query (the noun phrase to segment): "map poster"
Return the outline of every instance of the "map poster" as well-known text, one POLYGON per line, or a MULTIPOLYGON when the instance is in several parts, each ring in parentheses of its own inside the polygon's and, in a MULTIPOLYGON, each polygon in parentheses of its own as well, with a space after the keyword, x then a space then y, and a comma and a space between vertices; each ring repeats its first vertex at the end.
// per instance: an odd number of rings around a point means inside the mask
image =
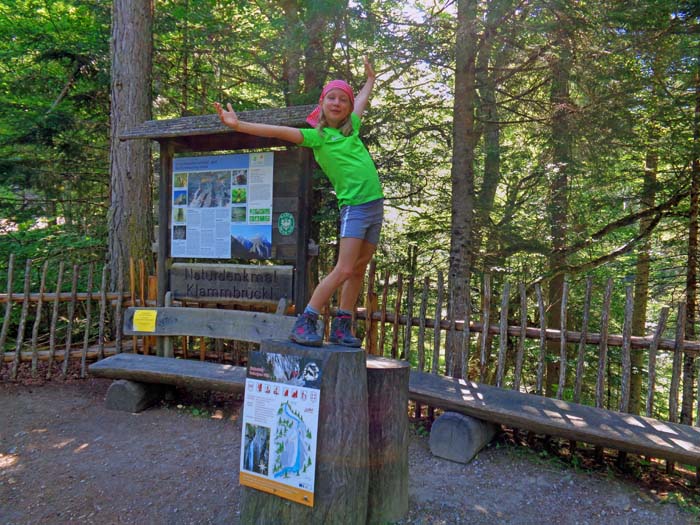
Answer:
POLYGON ((246 382, 243 411, 240 468, 240 484, 312 507, 314 503, 314 493, 320 389, 322 371, 318 362, 312 359, 266 352, 254 351, 250 353, 246 382))
POLYGON ((258 153, 189 157, 176 157, 173 162, 171 250, 171 257, 206 258, 243 258, 266 259, 271 258, 273 178, 274 152, 262 152, 258 153))

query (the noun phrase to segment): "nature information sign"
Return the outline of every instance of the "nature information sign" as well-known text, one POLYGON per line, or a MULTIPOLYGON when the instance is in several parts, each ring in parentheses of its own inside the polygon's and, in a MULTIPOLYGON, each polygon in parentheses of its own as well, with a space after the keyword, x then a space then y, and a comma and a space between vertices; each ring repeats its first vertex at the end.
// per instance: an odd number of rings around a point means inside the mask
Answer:
POLYGON ((246 258, 267 259, 271 257, 273 180, 274 152, 190 157, 178 157, 173 160, 171 257, 216 258, 246 258))
POLYGON ((314 489, 321 376, 322 371, 318 362, 312 359, 266 352, 254 351, 250 353, 245 388, 242 427, 242 441, 240 465, 240 484, 312 507, 314 502, 314 489))

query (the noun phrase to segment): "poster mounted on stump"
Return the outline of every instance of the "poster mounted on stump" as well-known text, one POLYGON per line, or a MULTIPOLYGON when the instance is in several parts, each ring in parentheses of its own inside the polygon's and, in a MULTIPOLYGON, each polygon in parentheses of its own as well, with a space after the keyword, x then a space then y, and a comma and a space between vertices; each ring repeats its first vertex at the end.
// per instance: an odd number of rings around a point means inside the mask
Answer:
POLYGON ((297 356, 255 351, 250 353, 245 389, 242 426, 242 440, 240 464, 240 484, 309 506, 313 508, 321 377, 322 371, 317 361, 297 356))
POLYGON ((174 158, 173 163, 171 238, 171 256, 193 258, 246 258, 267 259, 271 257, 272 241, 272 213, 274 152, 174 158))

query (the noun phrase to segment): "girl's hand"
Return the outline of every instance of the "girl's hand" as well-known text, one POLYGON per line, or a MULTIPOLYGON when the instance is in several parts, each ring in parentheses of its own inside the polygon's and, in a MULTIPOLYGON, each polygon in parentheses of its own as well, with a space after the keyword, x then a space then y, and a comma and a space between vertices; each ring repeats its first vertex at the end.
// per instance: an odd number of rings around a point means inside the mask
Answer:
POLYGON ((374 70, 367 57, 365 57, 367 56, 363 57, 364 61, 365 73, 367 79, 370 80, 374 81, 376 79, 376 75, 374 70))
POLYGON ((220 103, 216 102, 214 104, 217 113, 222 123, 227 126, 235 130, 239 127, 239 120, 237 116, 230 103, 227 104, 227 110, 223 109, 220 103))

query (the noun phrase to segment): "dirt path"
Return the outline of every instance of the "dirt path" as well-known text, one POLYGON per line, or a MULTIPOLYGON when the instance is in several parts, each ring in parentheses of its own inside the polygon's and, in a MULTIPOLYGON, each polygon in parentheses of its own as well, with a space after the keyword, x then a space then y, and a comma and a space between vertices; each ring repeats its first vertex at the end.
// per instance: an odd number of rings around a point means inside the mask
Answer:
MULTIPOLYGON (((105 410, 103 400, 109 380, 93 380, 68 382, 55 381, 39 386, 0 384, 0 523, 7 525, 32 524, 239 524, 239 488, 237 482, 241 433, 238 415, 240 404, 229 398, 208 397, 199 409, 201 398, 186 399, 183 405, 148 410, 137 415, 105 410)), ((664 504, 638 486, 598 473, 582 472, 540 460, 516 447, 489 447, 467 466, 431 457, 426 436, 412 435, 410 445, 410 513, 402 523, 437 524, 467 523, 472 524, 682 524, 699 522, 697 517, 673 504, 664 504)))

